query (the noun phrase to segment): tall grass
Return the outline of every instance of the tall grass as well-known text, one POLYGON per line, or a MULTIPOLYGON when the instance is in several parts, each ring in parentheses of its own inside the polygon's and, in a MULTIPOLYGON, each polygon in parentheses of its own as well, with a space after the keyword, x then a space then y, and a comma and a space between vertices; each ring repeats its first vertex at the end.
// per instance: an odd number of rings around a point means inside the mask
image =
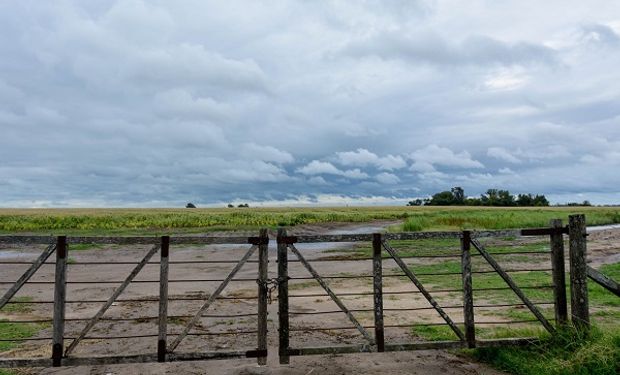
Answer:
POLYGON ((542 209, 513 209, 503 208, 495 209, 483 208, 477 209, 471 208, 458 210, 440 210, 419 212, 407 218, 401 228, 405 231, 417 231, 439 229, 449 230, 468 229, 498 229, 540 227, 547 226, 550 220, 559 218, 567 222, 569 214, 578 213, 586 213, 588 225, 596 225, 620 223, 620 209, 610 209, 598 208, 577 210, 573 209, 548 208, 542 209))
POLYGON ((479 360, 485 361, 502 370, 519 375, 616 375, 620 373, 620 329, 617 325, 614 329, 599 330, 594 327, 590 334, 584 334, 572 329, 566 329, 544 337, 540 343, 522 347, 486 348, 473 351, 473 355, 479 360))
POLYGON ((615 207, 543 208, 428 207, 321 207, 319 208, 250 208, 218 209, 6 209, 0 209, 0 232, 117 231, 150 231, 184 229, 218 230, 253 229, 260 227, 294 226, 303 224, 345 222, 368 222, 378 220, 405 220, 402 229, 408 231, 469 228, 480 229, 494 229, 545 226, 551 218, 565 218, 572 213, 585 213, 589 224, 601 224, 620 223, 620 208, 615 207))

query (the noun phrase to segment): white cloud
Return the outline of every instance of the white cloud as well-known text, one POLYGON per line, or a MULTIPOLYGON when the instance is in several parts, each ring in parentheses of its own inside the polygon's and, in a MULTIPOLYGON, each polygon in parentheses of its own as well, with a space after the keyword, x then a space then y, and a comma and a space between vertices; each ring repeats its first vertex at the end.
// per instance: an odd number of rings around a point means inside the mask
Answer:
POLYGON ((324 162, 316 160, 314 160, 306 165, 296 170, 298 174, 299 173, 306 175, 312 175, 325 174, 342 176, 347 178, 354 179, 363 179, 368 177, 368 174, 364 173, 358 168, 350 170, 341 170, 337 168, 332 164, 328 162, 324 162))
POLYGON ((297 169, 297 172, 303 174, 307 175, 328 174, 333 174, 338 175, 342 173, 342 172, 332 164, 328 162, 324 162, 316 160, 314 160, 302 167, 297 169))
POLYGON ((517 164, 521 163, 521 160, 516 157, 507 150, 501 147, 491 147, 487 149, 487 154, 490 158, 491 157, 512 163, 517 164))
POLYGON ((358 166, 362 167, 367 166, 374 166, 383 170, 392 170, 404 168, 406 164, 405 160, 400 156, 389 155, 381 157, 363 148, 360 148, 355 151, 341 152, 336 153, 338 163, 345 166, 358 166))
POLYGON ((398 184, 401 180, 396 175, 389 173, 384 172, 379 174, 375 176, 375 178, 379 183, 387 185, 391 185, 398 184))
POLYGON ((471 158, 471 155, 466 150, 455 154, 451 149, 432 144, 424 148, 415 151, 410 154, 410 157, 414 162, 410 170, 417 171, 430 171, 434 170, 434 166, 438 165, 446 167, 463 168, 482 168, 485 166, 480 162, 471 158))
POLYGON ((288 152, 280 150, 274 147, 270 146, 260 145, 253 143, 246 143, 241 146, 240 154, 247 159, 251 159, 255 158, 260 160, 282 164, 292 163, 294 160, 293 156, 288 152))

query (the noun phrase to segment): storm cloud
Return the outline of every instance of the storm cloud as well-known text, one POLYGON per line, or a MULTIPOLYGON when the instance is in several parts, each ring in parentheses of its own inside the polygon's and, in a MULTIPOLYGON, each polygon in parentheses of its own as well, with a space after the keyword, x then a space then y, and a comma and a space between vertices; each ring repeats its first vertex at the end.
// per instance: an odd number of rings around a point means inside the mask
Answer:
POLYGON ((492 188, 546 194, 554 202, 590 200, 595 203, 620 203, 620 136, 620 4, 600 1, 437 2, 433 1, 360 2, 240 1, 66 1, 46 2, 28 1, 0 2, 0 207, 66 206, 181 206, 190 201, 200 206, 244 202, 261 204, 398 204, 459 185, 471 196, 492 188))

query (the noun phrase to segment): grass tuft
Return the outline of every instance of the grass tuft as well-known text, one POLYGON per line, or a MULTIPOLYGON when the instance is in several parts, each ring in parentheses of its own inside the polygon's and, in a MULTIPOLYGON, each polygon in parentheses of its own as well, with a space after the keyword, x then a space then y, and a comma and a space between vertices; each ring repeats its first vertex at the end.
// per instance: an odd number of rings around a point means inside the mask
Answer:
POLYGON ((483 348, 471 351, 472 355, 478 360, 490 363, 497 368, 518 375, 613 375, 620 373, 620 329, 602 331, 594 327, 589 335, 568 328, 558 332, 554 335, 545 335, 540 343, 523 347, 483 348))

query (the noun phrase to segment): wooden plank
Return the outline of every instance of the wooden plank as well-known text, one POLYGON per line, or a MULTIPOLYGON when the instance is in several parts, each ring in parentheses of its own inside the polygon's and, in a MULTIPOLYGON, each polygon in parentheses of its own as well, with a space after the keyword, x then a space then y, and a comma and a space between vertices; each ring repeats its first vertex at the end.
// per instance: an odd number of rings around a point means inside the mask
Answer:
POLYGON ((471 233, 468 231, 463 231, 461 242, 461 263, 462 273, 463 295, 463 307, 464 317, 465 337, 469 348, 475 348, 476 341, 473 293, 473 288, 470 249, 471 233))
POLYGON ((166 362, 167 337, 168 304, 168 289, 169 267, 169 256, 170 236, 162 236, 161 239, 160 264, 160 280, 158 326, 158 333, 157 358, 158 362, 166 362))
POLYGON ((199 321, 204 313, 212 304, 225 288, 232 279, 252 255, 258 246, 252 245, 245 255, 240 260, 226 278, 208 298, 190 321, 172 343, 168 349, 168 353, 172 353, 189 332, 199 321))
POLYGON ((54 287, 53 323, 53 332, 52 351, 53 367, 60 367, 62 361, 64 341, 66 294, 66 276, 68 252, 67 245, 67 240, 66 236, 58 236, 56 246, 55 282, 54 287))
MULTIPOLYGON (((562 233, 555 232, 550 234, 551 263, 552 267, 552 274, 554 289, 554 306, 556 325, 563 325, 567 323, 568 319, 566 290, 564 252, 564 242, 562 233)), ((557 229, 562 228, 562 219, 552 219, 550 222, 550 227, 557 229)))
POLYGON ((45 237, 47 241, 48 246, 42 253, 33 263, 0 299, 0 309, 4 307, 6 304, 20 289, 37 271, 41 266, 49 257, 56 249, 56 243, 49 244, 50 240, 50 237, 45 237))
POLYGON ((526 337, 524 338, 516 338, 494 339, 487 339, 477 340, 476 344, 478 348, 502 347, 515 346, 520 346, 537 345, 542 341, 538 338, 532 337, 526 337))
POLYGON ((587 271, 586 224, 584 215, 569 215, 569 249, 571 296, 571 316, 573 324, 578 328, 583 329, 588 329, 590 324, 589 321, 589 303, 587 283, 587 271))
POLYGON ((375 336, 375 340, 378 352, 383 352, 385 347, 384 323, 383 310, 382 277, 382 235, 376 232, 373 236, 373 284, 374 316, 375 336))
POLYGON ((491 256, 484 248, 478 240, 472 238, 471 242, 478 251, 493 268, 502 278, 534 315, 549 332, 553 332, 555 331, 553 327, 537 308, 524 294, 511 278, 491 256))
POLYGON ((383 234, 383 239, 388 241, 393 240, 412 240, 435 239, 456 239, 460 238, 460 232, 452 231, 438 231, 434 232, 415 232, 393 233, 387 233, 383 234))
MULTIPOLYGON (((77 236, 68 238, 68 244, 94 244, 137 245, 154 245, 159 243, 161 237, 153 236, 77 236)), ((228 237, 222 236, 180 236, 171 238, 171 244, 192 244, 199 245, 222 244, 248 244, 248 237, 240 236, 232 236, 228 237)), ((0 236, 0 244, 15 244, 20 245, 49 244, 51 236, 28 236, 12 235, 10 236, 0 236)))
MULTIPOLYGON (((268 233, 267 229, 260 229, 259 237, 262 239, 258 248, 259 263, 258 266, 258 299, 257 336, 257 349, 260 351, 267 351, 267 338, 268 330, 267 326, 268 310, 267 312, 268 294, 268 233)), ((258 365, 266 365, 267 361, 267 356, 262 356, 257 358, 258 365)))
POLYGON ((120 286, 119 286, 95 315, 86 325, 75 339, 71 343, 67 348, 65 352, 65 356, 68 356, 75 348, 79 343, 99 320, 109 308, 116 299, 126 288, 142 269, 156 252, 160 249, 159 243, 151 248, 145 256, 135 268, 131 272, 120 286))
POLYGON ((324 281, 318 273, 308 262, 295 247, 292 243, 289 247, 299 260, 310 273, 327 293, 330 297, 336 304, 345 314, 353 324, 355 327, 370 344, 373 345, 375 344, 375 340, 353 315, 345 305, 331 289, 328 284, 324 281))
POLYGON ((414 274, 398 255, 394 249, 385 241, 383 241, 383 245, 386 250, 405 274, 415 285, 421 293, 442 318, 451 328, 460 340, 465 341, 465 337, 463 333, 452 320, 444 311, 434 299, 414 274))
MULTIPOLYGON (((366 344, 359 344, 361 345, 311 347, 297 348, 291 348, 289 351, 289 355, 293 356, 314 355, 325 355, 365 353, 369 353, 374 351, 373 346, 366 344)), ((435 341, 433 342, 399 343, 385 345, 385 352, 407 351, 420 350, 443 349, 457 349, 464 348, 465 344, 463 341, 435 341)))
MULTIPOLYGON (((158 362, 158 355, 154 353, 141 354, 118 356, 91 356, 85 357, 75 356, 63 359, 63 365, 68 366, 87 366, 104 365, 145 363, 158 362)), ((263 356, 267 353, 254 350, 237 350, 239 351, 211 352, 191 352, 175 353, 169 354, 167 362, 191 361, 216 360, 220 360, 240 358, 255 358, 259 356, 263 356)), ((48 367, 52 367, 52 359, 44 358, 27 359, 19 358, 0 358, 0 368, 48 367)))
MULTIPOLYGON (((369 353, 373 351, 372 347, 366 343, 361 345, 313 347, 293 348, 289 349, 289 356, 318 355, 325 355, 365 353, 369 353)), ((462 349, 467 347, 467 343, 460 341, 432 341, 430 342, 396 343, 385 345, 385 352, 443 349, 462 349)), ((501 347, 522 346, 533 345, 539 343, 540 339, 531 337, 530 338, 485 339, 476 341, 476 347, 480 348, 501 347)))
POLYGON ((278 271, 278 309, 279 331, 279 364, 289 364, 290 361, 288 353, 289 345, 289 309, 288 286, 288 247, 286 243, 281 240, 287 236, 286 230, 282 228, 279 228, 277 234, 277 249, 278 271))
POLYGON ((587 265, 587 273, 588 277, 609 291, 620 297, 620 286, 617 282, 610 278, 605 275, 599 271, 587 265))
POLYGON ((540 236, 551 235, 564 234, 568 234, 568 228, 561 226, 561 220, 560 222, 560 226, 554 226, 546 228, 537 228, 521 229, 521 236, 540 236))

